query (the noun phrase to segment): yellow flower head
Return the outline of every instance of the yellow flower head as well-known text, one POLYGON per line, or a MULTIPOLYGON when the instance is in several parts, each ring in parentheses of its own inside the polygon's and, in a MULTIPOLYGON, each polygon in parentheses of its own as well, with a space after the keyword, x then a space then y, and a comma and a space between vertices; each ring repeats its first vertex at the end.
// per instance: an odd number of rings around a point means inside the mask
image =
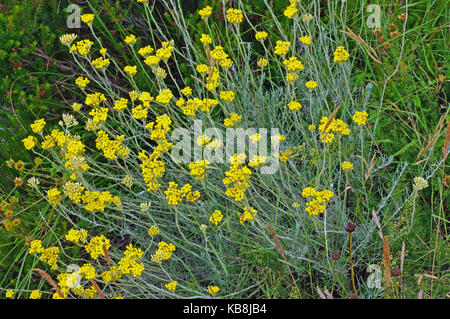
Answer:
POLYGON ((227 20, 232 23, 237 24, 241 23, 243 20, 243 15, 241 11, 239 9, 229 8, 226 13, 227 20))

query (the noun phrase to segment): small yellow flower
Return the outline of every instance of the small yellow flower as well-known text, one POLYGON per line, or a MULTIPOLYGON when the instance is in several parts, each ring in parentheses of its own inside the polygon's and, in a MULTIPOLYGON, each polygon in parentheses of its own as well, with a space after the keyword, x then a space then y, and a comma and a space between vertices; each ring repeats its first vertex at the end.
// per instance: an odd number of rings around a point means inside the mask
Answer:
POLYGON ((42 293, 38 290, 33 290, 31 293, 29 298, 32 299, 41 299, 42 293))
POLYGON ((266 67, 268 64, 268 60, 264 58, 260 58, 259 60, 258 58, 257 64, 258 66, 262 68, 262 67, 266 67))
POLYGON ((302 44, 308 46, 311 44, 311 37, 307 35, 300 37, 299 39, 302 44))
POLYGON ((170 291, 174 291, 175 290, 177 285, 177 281, 174 281, 170 282, 166 284, 165 283, 165 287, 170 291))
POLYGON ((341 167, 343 171, 345 171, 352 170, 353 169, 353 165, 352 163, 348 161, 344 161, 343 163, 342 161, 341 167))
POLYGON ((124 40, 125 43, 131 46, 135 44, 136 40, 136 37, 133 35, 131 34, 127 36, 124 40))
POLYGON ((151 237, 153 237, 159 234, 160 232, 159 228, 157 227, 159 226, 154 225, 149 228, 148 233, 151 237))
POLYGON ((286 105, 288 106, 290 110, 295 111, 300 110, 302 107, 301 103, 296 101, 292 101, 286 105))
POLYGON ((222 220, 223 219, 223 215, 221 211, 219 210, 215 210, 212 214, 209 219, 211 223, 217 226, 222 220))
POLYGON ((206 7, 200 10, 199 11, 199 15, 200 15, 202 19, 207 19, 212 13, 212 7, 208 6, 206 6, 206 7))
POLYGON ((14 291, 12 290, 7 290, 5 294, 5 297, 9 299, 13 299, 14 295, 14 291))
POLYGON ((305 84, 306 88, 307 88, 312 91, 313 90, 318 86, 317 82, 315 81, 309 80, 311 81, 307 81, 305 84))
POLYGON ((85 14, 81 15, 81 18, 82 22, 86 23, 89 26, 91 26, 94 19, 94 15, 92 14, 85 14))
POLYGON ((357 110, 353 116, 353 121, 359 125, 365 125, 368 117, 368 113, 364 111, 362 112, 358 111, 357 110))
POLYGON ((343 46, 338 46, 335 51, 334 54, 334 62, 340 63, 343 62, 347 61, 349 57, 349 53, 347 52, 343 46))
POLYGON ((137 74, 137 66, 126 66, 125 65, 124 70, 129 76, 133 76, 137 74))

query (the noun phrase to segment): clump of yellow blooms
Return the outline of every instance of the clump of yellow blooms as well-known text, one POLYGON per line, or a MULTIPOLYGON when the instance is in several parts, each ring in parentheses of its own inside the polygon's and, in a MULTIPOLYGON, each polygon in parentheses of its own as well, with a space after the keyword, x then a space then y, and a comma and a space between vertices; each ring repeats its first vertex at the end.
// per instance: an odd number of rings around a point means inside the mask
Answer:
POLYGON ((244 200, 244 194, 246 190, 250 185, 248 181, 251 176, 251 170, 246 166, 242 164, 246 158, 246 154, 235 154, 230 160, 231 164, 229 170, 225 174, 226 177, 222 180, 223 184, 228 187, 225 194, 233 199, 238 202, 244 200))
POLYGON ((220 98, 225 101, 230 102, 232 102, 233 101, 235 97, 235 93, 232 91, 221 91, 220 94, 220 98))
POLYGON ((334 133, 332 132, 338 133, 342 135, 348 135, 350 134, 350 130, 347 125, 346 123, 339 119, 333 119, 329 124, 329 118, 327 117, 322 117, 318 130, 321 132, 320 138, 322 142, 326 143, 330 143, 332 142, 334 138, 334 133))
POLYGON ((274 53, 278 55, 282 56, 286 55, 288 51, 290 46, 290 42, 286 42, 284 41, 278 40, 274 49, 274 53))
POLYGON ((261 41, 265 40, 268 36, 268 33, 265 31, 258 31, 255 35, 256 40, 261 41))
POLYGON ((292 18, 298 13, 298 9, 296 8, 295 3, 293 3, 285 9, 284 14, 287 18, 291 19, 292 18))
POLYGON ((302 107, 301 103, 297 101, 292 101, 287 104, 287 105, 290 110, 295 111, 300 110, 302 107))
POLYGON ((94 15, 92 14, 85 14, 81 15, 81 18, 82 22, 86 23, 89 26, 91 26, 94 19, 94 15))
POLYGON ((223 219, 223 215, 221 211, 219 210, 215 210, 211 215, 209 219, 211 223, 217 226, 222 220, 223 219))
POLYGON ((343 46, 338 46, 335 51, 334 54, 334 62, 340 63, 343 62, 347 61, 349 57, 349 53, 347 52, 343 46))
POLYGON ((31 293, 29 298, 32 299, 41 299, 42 293, 38 290, 33 290, 31 293))
POLYGON ((44 119, 40 119, 33 122, 30 126, 33 132, 37 134, 42 132, 43 129, 46 124, 45 120, 44 119))
POLYGON ((144 47, 143 47, 138 50, 138 54, 142 56, 143 58, 147 58, 150 54, 154 52, 154 49, 149 45, 144 47))
POLYGON ((106 96, 105 98, 104 94, 97 92, 94 93, 86 95, 85 104, 89 106, 96 107, 100 105, 100 103, 106 101, 106 96))
POLYGON ((297 57, 293 56, 288 59, 284 60, 283 63, 287 68, 289 72, 295 72, 300 71, 304 69, 304 65, 302 63, 297 57))
POLYGON ((62 200, 61 193, 57 188, 53 188, 47 191, 47 196, 48 200, 53 206, 57 206, 60 202, 62 200))
POLYGON ((85 40, 78 41, 77 43, 72 45, 70 49, 70 52, 75 52, 82 56, 83 57, 89 54, 91 48, 94 43, 90 40, 89 39, 85 39, 85 40))
POLYGON ((130 149, 122 145, 124 139, 124 135, 117 135, 115 140, 110 139, 108 134, 104 130, 100 130, 97 137, 96 141, 96 145, 97 149, 103 151, 104 156, 109 159, 116 159, 120 156, 126 158, 129 156, 130 149))
POLYGON ((246 207, 244 207, 244 210, 242 214, 240 213, 238 213, 239 220, 241 225, 245 225, 243 224, 247 221, 253 221, 257 213, 257 211, 255 208, 251 207, 250 206, 250 210, 246 207))
POLYGON ((21 141, 23 142, 23 143, 26 149, 29 150, 35 147, 35 146, 37 142, 37 138, 33 136, 29 136, 21 141))
POLYGON ((85 247, 86 252, 90 254, 91 258, 95 260, 97 260, 99 256, 101 256, 105 257, 105 251, 108 251, 111 246, 109 239, 108 239, 103 235, 98 236, 92 237, 88 244, 85 247))
POLYGON ((9 299, 13 299, 14 295, 14 291, 12 290, 7 290, 5 293, 5 298, 9 299))
POLYGON ((260 67, 266 67, 268 64, 268 60, 264 58, 259 58, 257 62, 257 65, 260 67))
POLYGON ((214 297, 219 293, 220 289, 218 286, 208 286, 208 293, 212 296, 214 297))
POLYGON ((90 212, 101 211, 103 212, 109 205, 113 203, 118 207, 120 207, 121 203, 119 196, 114 196, 108 191, 102 191, 104 192, 96 191, 85 191, 82 196, 81 199, 85 209, 90 212))
POLYGON ((306 35, 301 37, 300 36, 299 40, 302 44, 307 46, 311 44, 312 41, 310 36, 306 35))
POLYGON ((170 291, 174 291, 175 290, 177 285, 177 281, 174 281, 170 282, 166 284, 165 283, 165 287, 170 291))
POLYGON ((172 255, 176 248, 172 243, 168 244, 164 241, 160 241, 158 244, 158 249, 151 257, 151 261, 160 264, 164 261, 169 259, 172 255))
POLYGON ((190 202, 194 202, 198 200, 200 197, 200 192, 198 191, 192 191, 192 187, 190 184, 186 184, 180 189, 178 189, 178 184, 172 181, 170 183, 169 181, 169 186, 165 192, 164 192, 169 205, 174 206, 180 204, 183 198, 187 198, 185 199, 190 202))
POLYGON ((88 78, 84 77, 78 77, 75 81, 75 83, 78 87, 83 88, 85 88, 90 82, 90 80, 88 78))
POLYGON ((212 39, 209 35, 205 34, 202 34, 200 40, 200 42, 204 44, 205 46, 209 44, 212 44, 212 39))
POLYGON ((70 229, 68 233, 66 234, 65 239, 70 242, 76 243, 83 242, 83 243, 86 242, 88 234, 86 230, 82 229, 78 230, 74 229, 70 229))
POLYGON ((129 76, 133 76, 137 74, 137 66, 126 66, 125 65, 124 70, 129 76))
POLYGON ((120 98, 122 99, 116 100, 115 99, 114 104, 113 109, 117 111, 122 111, 127 108, 128 100, 124 98, 120 98))
POLYGON ((208 286, 208 292, 211 296, 215 297, 218 293, 220 290, 221 289, 217 286, 208 286))
POLYGON ((188 86, 184 87, 182 90, 181 88, 181 93, 187 97, 191 95, 192 93, 192 88, 188 86))
POLYGON ((168 104, 173 97, 173 95, 170 89, 165 89, 161 91, 159 95, 155 97, 156 102, 158 102, 162 104, 168 104))
POLYGON ((62 44, 66 46, 70 46, 73 41, 77 38, 77 35, 75 34, 65 34, 61 36, 60 37, 59 39, 62 44))
POLYGON ((206 6, 206 7, 200 10, 199 11, 199 15, 200 15, 202 19, 207 19, 212 13, 212 7, 208 6, 206 6))
POLYGON ((258 155, 254 155, 250 160, 248 166, 251 167, 257 167, 263 164, 267 161, 268 158, 266 156, 258 155))
POLYGON ((108 59, 102 58, 104 57, 100 57, 92 61, 92 65, 97 69, 103 69, 107 67, 110 63, 110 60, 108 59))
POLYGON ((305 211, 308 212, 310 216, 317 215, 324 212, 326 207, 325 203, 328 201, 334 196, 333 192, 329 190, 319 191, 311 187, 307 187, 302 190, 302 196, 306 198, 313 198, 307 202, 305 211))
POLYGON ((159 228, 157 227, 159 226, 153 225, 149 228, 148 233, 151 237, 153 237, 159 234, 160 232, 159 228))
POLYGON ((352 163, 348 161, 344 161, 343 163, 342 161, 341 167, 343 171, 347 171, 353 169, 353 165, 352 163))
POLYGON ((188 164, 188 166, 190 170, 190 175, 194 177, 196 179, 204 179, 206 176, 206 171, 210 162, 206 160, 199 160, 201 161, 192 162, 188 164))
POLYGON ((239 115, 235 113, 232 113, 229 118, 225 118, 224 121, 224 126, 228 127, 232 127, 233 126, 237 123, 241 121, 242 117, 239 115))
POLYGON ((307 81, 305 84, 305 87, 309 89, 310 90, 314 90, 318 85, 316 81, 315 81, 309 80, 311 81, 307 81))
POLYGON ((141 276, 143 271, 145 270, 144 265, 138 261, 141 259, 144 252, 141 249, 132 247, 132 244, 129 244, 124 252, 124 256, 118 263, 118 269, 121 273, 126 274, 132 274, 133 277, 141 276))
POLYGON ((58 269, 57 263, 57 259, 59 255, 60 251, 60 247, 53 247, 45 248, 42 246, 42 242, 39 240, 33 240, 30 244, 29 253, 32 254, 41 254, 40 258, 39 259, 44 262, 51 266, 51 269, 54 270, 58 269))
POLYGON ((239 9, 229 8, 226 13, 226 17, 228 21, 232 23, 237 24, 241 23, 243 20, 243 15, 241 11, 239 9))
POLYGON ((354 115, 353 116, 353 121, 359 125, 365 125, 368 117, 368 113, 365 111, 359 112, 361 111, 356 111, 354 115))
POLYGON ((133 45, 136 41, 136 37, 133 35, 131 34, 127 36, 126 37, 124 40, 125 43, 129 45, 133 45))

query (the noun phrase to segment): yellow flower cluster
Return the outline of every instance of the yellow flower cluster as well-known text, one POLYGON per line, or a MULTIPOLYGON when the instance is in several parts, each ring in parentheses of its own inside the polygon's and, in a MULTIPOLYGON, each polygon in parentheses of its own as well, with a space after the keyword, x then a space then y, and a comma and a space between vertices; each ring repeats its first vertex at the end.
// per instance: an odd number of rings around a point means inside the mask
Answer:
POLYGON ((81 18, 82 22, 86 23, 89 26, 91 26, 94 19, 94 15, 92 14, 85 14, 81 15, 81 18))
POLYGON ((227 127, 232 127, 237 123, 241 121, 242 117, 239 115, 235 113, 232 113, 229 118, 225 118, 224 121, 224 125, 227 127))
POLYGON ((254 144, 257 144, 260 140, 261 139, 261 135, 260 133, 256 133, 254 134, 249 136, 249 140, 254 144))
POLYGON ((295 72, 300 71, 304 69, 304 65, 302 63, 297 57, 293 56, 288 59, 283 60, 283 64, 287 67, 288 71, 293 72, 295 72))
POLYGON ((110 60, 108 59, 102 58, 104 57, 100 57, 92 61, 92 65, 97 69, 103 69, 107 67, 110 63, 110 60))
POLYGON ((241 11, 239 9, 229 8, 226 13, 227 20, 232 23, 237 24, 241 23, 243 20, 243 15, 241 11))
POLYGON ((212 44, 212 39, 209 35, 205 34, 202 34, 200 40, 200 42, 204 44, 205 46, 211 44, 212 44))
POLYGON ((83 243, 86 242, 88 234, 86 230, 82 229, 78 230, 72 228, 72 229, 68 230, 70 231, 65 235, 65 239, 70 242, 76 243, 83 242, 83 243))
POLYGON ((37 142, 37 138, 33 136, 29 136, 21 141, 23 142, 23 143, 26 149, 29 150, 35 147, 35 146, 37 142))
POLYGON ((159 159, 163 152, 162 151, 154 152, 148 157, 143 150, 139 155, 139 157, 142 161, 141 165, 141 169, 144 180, 147 186, 147 191, 153 191, 158 190, 161 185, 159 184, 158 179, 164 175, 165 171, 165 166, 164 162, 159 159))
POLYGON ((84 246, 85 249, 88 254, 95 260, 97 260, 99 256, 101 256, 105 257, 105 251, 108 251, 111 246, 110 242, 111 241, 104 236, 105 235, 102 235, 98 236, 92 237, 88 244, 84 246))
POLYGON ((125 158, 129 157, 130 149, 122 145, 124 139, 124 135, 117 135, 115 140, 111 140, 106 132, 102 130, 98 131, 98 136, 96 140, 96 145, 97 149, 102 151, 105 157, 109 159, 116 159, 120 156, 125 158))
POLYGON ((258 155, 254 155, 250 160, 248 166, 251 167, 257 167, 265 163, 266 162, 268 158, 265 156, 258 155))
POLYGON ((251 176, 251 170, 246 166, 242 164, 246 158, 246 154, 235 154, 230 160, 231 164, 229 170, 225 173, 225 177, 222 181, 225 186, 228 186, 225 194, 233 199, 238 202, 244 200, 244 194, 246 190, 250 185, 248 181, 251 176))
POLYGON ((192 162, 188 164, 188 166, 191 171, 190 170, 190 175, 194 177, 196 179, 204 179, 206 176, 206 171, 210 162, 206 160, 199 160, 201 161, 192 162))
POLYGON ((186 197, 186 200, 190 202, 194 202, 198 200, 200 197, 200 192, 198 191, 192 191, 192 187, 190 184, 186 184, 180 189, 178 189, 178 184, 174 183, 176 182, 171 181, 170 183, 169 181, 169 186, 165 192, 164 192, 169 205, 175 206, 181 203, 182 199, 186 197))
POLYGON ((165 287, 170 291, 174 291, 175 290, 177 285, 177 281, 174 281, 170 282, 166 284, 165 283, 165 287))
POLYGON ((31 293, 29 298, 32 299, 41 299, 42 293, 38 290, 33 290, 31 293))
POLYGON ((299 40, 302 44, 307 46, 311 44, 312 41, 310 36, 306 35, 301 37, 300 36, 299 40))
POLYGON ((32 254, 41 254, 40 258, 39 259, 44 262, 45 262, 50 265, 52 270, 54 270, 58 269, 57 263, 57 259, 59 255, 60 251, 59 247, 53 247, 45 248, 42 246, 42 242, 39 240, 33 240, 30 244, 29 253, 32 254))
POLYGON ((85 88, 90 82, 90 80, 88 78, 84 77, 78 77, 75 81, 75 83, 78 87, 83 88, 85 88))
POLYGON ((278 55, 282 56, 286 55, 288 51, 290 46, 290 42, 287 42, 279 40, 279 41, 276 42, 276 45, 274 49, 274 53, 278 55))
POLYGON ((85 191, 81 198, 82 203, 86 206, 83 207, 89 212, 100 211, 104 211, 106 207, 113 203, 119 208, 121 204, 121 200, 118 196, 114 196, 108 191, 102 191, 104 192, 96 191, 85 191))
POLYGON ((230 102, 232 102, 233 101, 235 97, 235 93, 232 91, 221 91, 220 94, 220 98, 225 101, 230 102))
POLYGON ((162 42, 162 47, 156 51, 156 57, 157 57, 162 60, 167 62, 167 60, 171 57, 172 53, 172 51, 176 48, 169 42, 162 42))
POLYGON ((301 103, 297 101, 291 101, 291 102, 287 104, 288 108, 293 111, 296 111, 301 109, 302 107, 301 103))
POLYGON ((85 55, 89 54, 91 48, 94 43, 90 40, 89 39, 85 39, 85 40, 78 41, 77 43, 72 45, 70 49, 70 52, 76 52, 80 55, 83 56, 87 56, 85 55))
POLYGON ((57 188, 53 188, 47 191, 47 196, 48 200, 53 206, 57 206, 60 202, 62 198, 61 197, 61 193, 57 188))
POLYGON ((326 207, 324 203, 330 200, 334 195, 332 191, 328 190, 318 191, 311 187, 307 187, 302 190, 302 196, 306 198, 314 198, 306 203, 306 210, 311 216, 316 215, 323 213, 326 207))
POLYGON ((217 226, 222 220, 223 219, 223 215, 221 211, 219 210, 215 210, 211 215, 209 219, 211 223, 217 226))
POLYGON ((157 227, 159 226, 153 225, 149 228, 148 233, 151 237, 153 237, 159 234, 160 232, 159 228, 157 227))
POLYGON ((260 58, 259 60, 258 58, 257 65, 260 67, 266 67, 268 64, 268 60, 264 58, 260 58))
POLYGON ((293 3, 285 9, 284 14, 287 18, 291 19, 292 18, 298 13, 298 9, 296 8, 295 3, 293 3))
POLYGON ((86 95, 85 104, 89 106, 96 107, 100 105, 100 103, 106 101, 106 96, 105 98, 104 94, 97 92, 94 93, 86 95))
POLYGON ((315 81, 309 80, 311 81, 307 81, 305 84, 306 88, 308 88, 310 90, 314 90, 318 85, 316 81, 315 81))
POLYGON ((113 109, 118 111, 122 111, 127 108, 128 100, 129 99, 122 98, 118 100, 116 100, 114 101, 114 105, 113 109))
POLYGON ((125 43, 129 45, 133 45, 136 41, 136 37, 134 35, 130 34, 131 35, 126 36, 124 40, 125 43))
POLYGON ((132 274, 133 277, 141 276, 143 271, 145 270, 144 265, 138 261, 142 258, 143 252, 140 248, 134 248, 131 243, 126 247, 126 249, 124 252, 124 257, 119 261, 118 265, 119 265, 118 269, 121 273, 126 274, 132 274))
POLYGON ((88 113, 93 117, 93 121, 96 123, 102 123, 106 121, 108 113, 108 108, 104 107, 100 108, 97 108, 93 109, 88 113))
POLYGON ((250 206, 250 210, 246 207, 245 206, 243 213, 238 213, 239 221, 240 219, 240 224, 243 225, 247 221, 253 221, 257 213, 257 211, 255 208, 251 207, 250 206))
POLYGON ((192 93, 192 88, 188 86, 184 87, 182 90, 181 88, 181 93, 187 97, 191 95, 192 93))
POLYGON ((199 11, 199 15, 200 15, 202 19, 207 19, 212 13, 212 7, 208 6, 206 6, 206 7, 200 10, 199 11))
POLYGON ((139 120, 144 119, 146 119, 148 115, 148 109, 146 108, 142 105, 139 105, 131 109, 132 113, 132 117, 139 120))
POLYGON ((218 293, 220 290, 221 289, 217 286, 209 286, 208 288, 208 292, 211 296, 215 297, 218 293))
POLYGON ((60 37, 59 39, 62 44, 66 46, 70 46, 73 41, 77 38, 77 35, 75 34, 65 34, 61 36, 60 37))
POLYGON ((365 125, 368 117, 368 113, 364 111, 360 112, 361 111, 356 111, 354 115, 353 116, 353 121, 359 125, 365 125))
POLYGON ((170 89, 165 89, 161 91, 157 97, 156 95, 156 102, 163 104, 168 104, 173 97, 173 95, 170 89))
POLYGON ((339 133, 342 135, 348 135, 350 134, 350 130, 347 125, 346 123, 339 119, 333 119, 330 124, 329 122, 329 118, 327 117, 322 117, 318 130, 321 132, 320 138, 322 142, 326 143, 330 143, 333 141, 334 137, 334 133, 331 132, 334 132, 339 133))
POLYGON ((133 76, 137 74, 137 66, 126 66, 125 65, 124 70, 129 76, 133 76))
POLYGON ((147 58, 154 50, 150 45, 143 47, 138 50, 138 54, 142 56, 143 58, 147 58))
POLYGON ((256 40, 261 41, 265 40, 268 36, 268 33, 265 31, 258 31, 255 35, 256 40))
POLYGON ((341 167, 343 171, 347 171, 353 169, 353 165, 352 163, 348 161, 344 161, 343 163, 342 161, 341 167))
POLYGON ((334 53, 334 62, 336 62, 338 63, 347 61, 349 57, 349 53, 347 52, 343 46, 338 46, 334 53))
POLYGON ((176 248, 172 243, 168 244, 166 242, 162 241, 158 243, 158 249, 151 257, 151 261, 159 264, 163 261, 168 260, 172 255, 176 248))
POLYGON ((43 129, 46 124, 45 120, 43 119, 38 119, 40 120, 35 120, 30 126, 33 132, 37 134, 42 132, 43 129))
POLYGON ((121 272, 117 266, 111 266, 110 269, 100 274, 104 282, 107 284, 111 282, 115 282, 116 281, 122 277, 122 273, 121 272))

